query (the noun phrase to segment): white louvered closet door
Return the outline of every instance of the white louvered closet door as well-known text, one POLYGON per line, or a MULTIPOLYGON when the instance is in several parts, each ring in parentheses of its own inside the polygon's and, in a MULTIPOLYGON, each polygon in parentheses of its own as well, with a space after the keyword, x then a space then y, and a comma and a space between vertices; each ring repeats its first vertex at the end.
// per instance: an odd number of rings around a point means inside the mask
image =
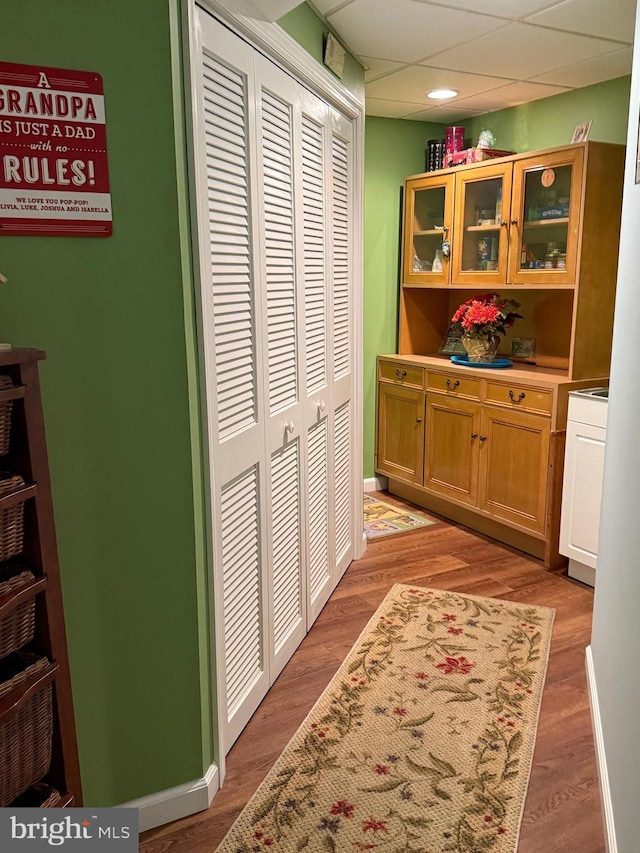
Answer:
POLYGON ((216 633, 218 660, 224 671, 219 684, 219 702, 224 719, 222 734, 227 750, 244 727, 270 685, 269 660, 269 616, 264 597, 269 585, 265 515, 267 474, 264 447, 264 385, 262 373, 264 298, 255 257, 261 234, 255 211, 258 199, 254 103, 254 51, 203 12, 200 17, 203 45, 199 100, 202 109, 199 158, 201 171, 200 238, 206 250, 202 267, 203 291, 203 325, 212 488, 214 583, 218 614, 216 633))
POLYGON ((258 172, 260 203, 258 211, 260 229, 259 260, 264 301, 263 350, 263 372, 265 392, 266 467, 267 487, 266 519, 269 526, 266 557, 270 568, 268 599, 271 626, 270 669, 273 682, 306 634, 306 587, 303 521, 304 485, 303 481, 304 449, 303 443, 300 363, 303 352, 303 330, 296 269, 296 162, 299 145, 299 84, 268 60, 256 55, 256 94, 259 153, 258 172))
POLYGON ((333 499, 331 514, 334 521, 332 532, 332 556, 333 586, 335 586, 354 556, 354 536, 362 530, 361 483, 356 489, 354 481, 354 412, 353 408, 355 356, 353 335, 354 323, 353 311, 354 271, 353 253, 354 185, 353 123, 332 108, 331 113, 331 156, 330 171, 331 193, 331 253, 327 268, 330 300, 330 371, 332 436, 331 459, 331 479, 333 487, 333 499))
POLYGON ((351 265, 352 123, 201 9, 198 14, 202 52, 197 87, 196 142, 199 171, 198 206, 207 405, 211 467, 214 593, 216 610, 216 658, 221 676, 218 696, 222 747, 227 752, 322 608, 353 554, 356 503, 353 479, 353 358, 350 289, 354 287, 351 265))

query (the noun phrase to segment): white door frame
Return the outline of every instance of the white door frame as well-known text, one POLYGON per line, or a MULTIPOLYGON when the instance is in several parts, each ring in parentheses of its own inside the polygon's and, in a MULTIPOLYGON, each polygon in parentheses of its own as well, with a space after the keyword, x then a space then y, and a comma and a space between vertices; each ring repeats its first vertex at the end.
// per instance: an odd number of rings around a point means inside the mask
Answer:
MULTIPOLYGON (((361 497, 358 485, 363 483, 363 320, 363 207, 364 185, 364 87, 355 95, 313 58, 277 24, 250 19, 229 10, 216 0, 188 0, 183 21, 186 25, 185 42, 185 67, 186 103, 191 105, 191 112, 186 114, 190 179, 190 190, 193 237, 194 269, 196 292, 200 292, 200 274, 201 264, 196 185, 197 144, 195 138, 197 123, 197 69, 202 49, 196 11, 197 5, 207 11, 277 65, 352 121, 354 129, 353 144, 354 189, 353 256, 353 349, 354 353, 353 424, 353 481, 356 486, 351 510, 354 535, 354 560, 364 552, 364 539, 359 534, 363 527, 361 497)), ((219 659, 220 650, 224 648, 222 629, 212 583, 209 589, 210 630, 212 657, 217 672, 224 672, 224 667, 219 659)), ((216 756, 221 784, 225 774, 225 758, 221 748, 221 720, 218 714, 216 756)), ((213 699, 216 710, 222 703, 224 686, 214 673, 213 699)), ((210 482, 216 482, 216 471, 210 470, 210 482)), ((203 359, 203 341, 199 340, 199 354, 203 359)), ((209 560, 211 565, 212 545, 209 541, 209 560)))

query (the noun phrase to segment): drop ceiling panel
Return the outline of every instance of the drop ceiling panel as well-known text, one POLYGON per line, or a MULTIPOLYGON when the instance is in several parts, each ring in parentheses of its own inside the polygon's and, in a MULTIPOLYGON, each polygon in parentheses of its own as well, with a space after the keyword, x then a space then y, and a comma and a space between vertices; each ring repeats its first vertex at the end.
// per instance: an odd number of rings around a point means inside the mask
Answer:
POLYGON ((435 88, 446 87, 460 91, 460 97, 472 95, 502 86, 512 81, 508 79, 456 72, 418 65, 412 65, 368 84, 366 88, 366 97, 383 98, 390 100, 399 99, 419 104, 424 108, 439 106, 427 100, 426 93, 435 88))
POLYGON ((627 44, 632 44, 635 21, 635 0, 566 0, 556 5, 533 15, 528 19, 529 23, 558 28, 593 36, 618 40, 627 44))
POLYGON ((475 37, 504 26, 503 20, 466 11, 406 0, 354 0, 350 4, 327 16, 330 23, 355 53, 401 62, 414 62, 431 54, 464 42, 475 37))
POLYGON ((513 23, 497 32, 486 34, 467 44, 437 54, 429 59, 430 64, 458 70, 467 71, 490 67, 497 76, 525 79, 568 65, 568 60, 583 61, 619 49, 619 43, 551 30, 522 23, 513 23))
MULTIPOLYGON (((367 96, 365 104, 365 115, 392 118, 398 118, 413 117, 419 110, 416 104, 399 101, 371 98, 367 96)), ((435 122, 440 120, 436 118, 428 119, 419 119, 420 120, 431 120, 435 122)))
MULTIPOLYGON (((478 13, 482 13, 510 19, 522 19, 538 11, 557 4, 560 0, 475 0, 444 0, 448 6, 469 10, 478 13)), ((427 4, 430 0, 416 0, 427 4)), ((602 2, 609 2, 609 0, 602 0, 602 2)), ((332 0, 335 6, 336 0, 332 0)))
POLYGON ((365 68, 365 82, 369 82, 381 76, 405 67, 404 63, 395 62, 364 56, 359 56, 358 58, 365 68))
POLYGON ((456 104, 462 108, 468 108, 479 110, 484 113, 491 112, 525 103, 559 94, 571 90, 567 87, 541 84, 526 81, 513 83, 490 92, 484 93, 468 99, 456 100, 456 104))
POLYGON ((447 124, 455 123, 481 115, 481 112, 468 109, 461 108, 456 105, 452 104, 426 110, 403 117, 414 120, 429 121, 447 124))
POLYGON ((564 68, 555 70, 531 79, 536 82, 548 83, 571 87, 578 88, 630 74, 631 70, 633 49, 630 47, 583 62, 569 65, 564 68))

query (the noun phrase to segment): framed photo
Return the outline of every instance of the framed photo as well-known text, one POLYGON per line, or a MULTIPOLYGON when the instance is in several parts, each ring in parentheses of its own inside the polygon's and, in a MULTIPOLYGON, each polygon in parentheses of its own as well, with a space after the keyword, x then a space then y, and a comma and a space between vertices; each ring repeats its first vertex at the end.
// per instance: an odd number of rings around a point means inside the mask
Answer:
POLYGON ((451 324, 438 353, 445 355, 465 355, 466 351, 462 343, 461 338, 462 333, 460 327, 454 324, 451 324))
POLYGON ((578 124, 574 130, 572 138, 570 143, 575 143, 587 141, 592 123, 592 120, 590 120, 579 124, 578 124))
POLYGON ((526 358, 531 358, 535 356, 535 347, 536 341, 534 338, 514 337, 511 341, 511 355, 514 356, 526 358))

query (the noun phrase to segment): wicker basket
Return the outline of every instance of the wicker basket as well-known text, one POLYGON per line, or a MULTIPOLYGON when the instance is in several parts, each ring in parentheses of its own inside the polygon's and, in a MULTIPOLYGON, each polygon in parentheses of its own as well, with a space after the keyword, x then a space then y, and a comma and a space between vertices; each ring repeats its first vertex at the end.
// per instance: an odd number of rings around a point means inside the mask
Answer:
MULTIPOLYGON (((20 501, 12 506, 0 510, 0 561, 6 560, 21 553, 23 548, 24 532, 24 501, 20 501)), ((0 472, 0 498, 24 488, 25 483, 22 477, 5 472, 0 472)))
MULTIPOLYGON (((11 418, 13 404, 12 400, 0 402, 0 455, 6 455, 9 451, 10 438, 11 418)), ((0 391, 14 386, 10 377, 6 375, 0 375, 0 391)))
POLYGON ((63 795, 49 784, 40 782, 35 784, 10 804, 12 808, 26 807, 43 808, 51 808, 62 807, 69 804, 69 795, 63 795))
POLYGON ((15 653, 0 662, 0 807, 5 807, 22 794, 32 785, 41 780, 49 770, 52 748, 52 681, 57 667, 44 658, 30 653, 15 653))
POLYGON ((35 577, 31 572, 17 564, 10 564, 0 569, 0 605, 4 597, 24 592, 19 602, 13 606, 11 600, 8 601, 3 616, 3 608, 0 606, 0 660, 30 642, 34 638, 35 618, 35 597, 38 589, 33 589, 29 593, 29 587, 33 587, 35 577))

